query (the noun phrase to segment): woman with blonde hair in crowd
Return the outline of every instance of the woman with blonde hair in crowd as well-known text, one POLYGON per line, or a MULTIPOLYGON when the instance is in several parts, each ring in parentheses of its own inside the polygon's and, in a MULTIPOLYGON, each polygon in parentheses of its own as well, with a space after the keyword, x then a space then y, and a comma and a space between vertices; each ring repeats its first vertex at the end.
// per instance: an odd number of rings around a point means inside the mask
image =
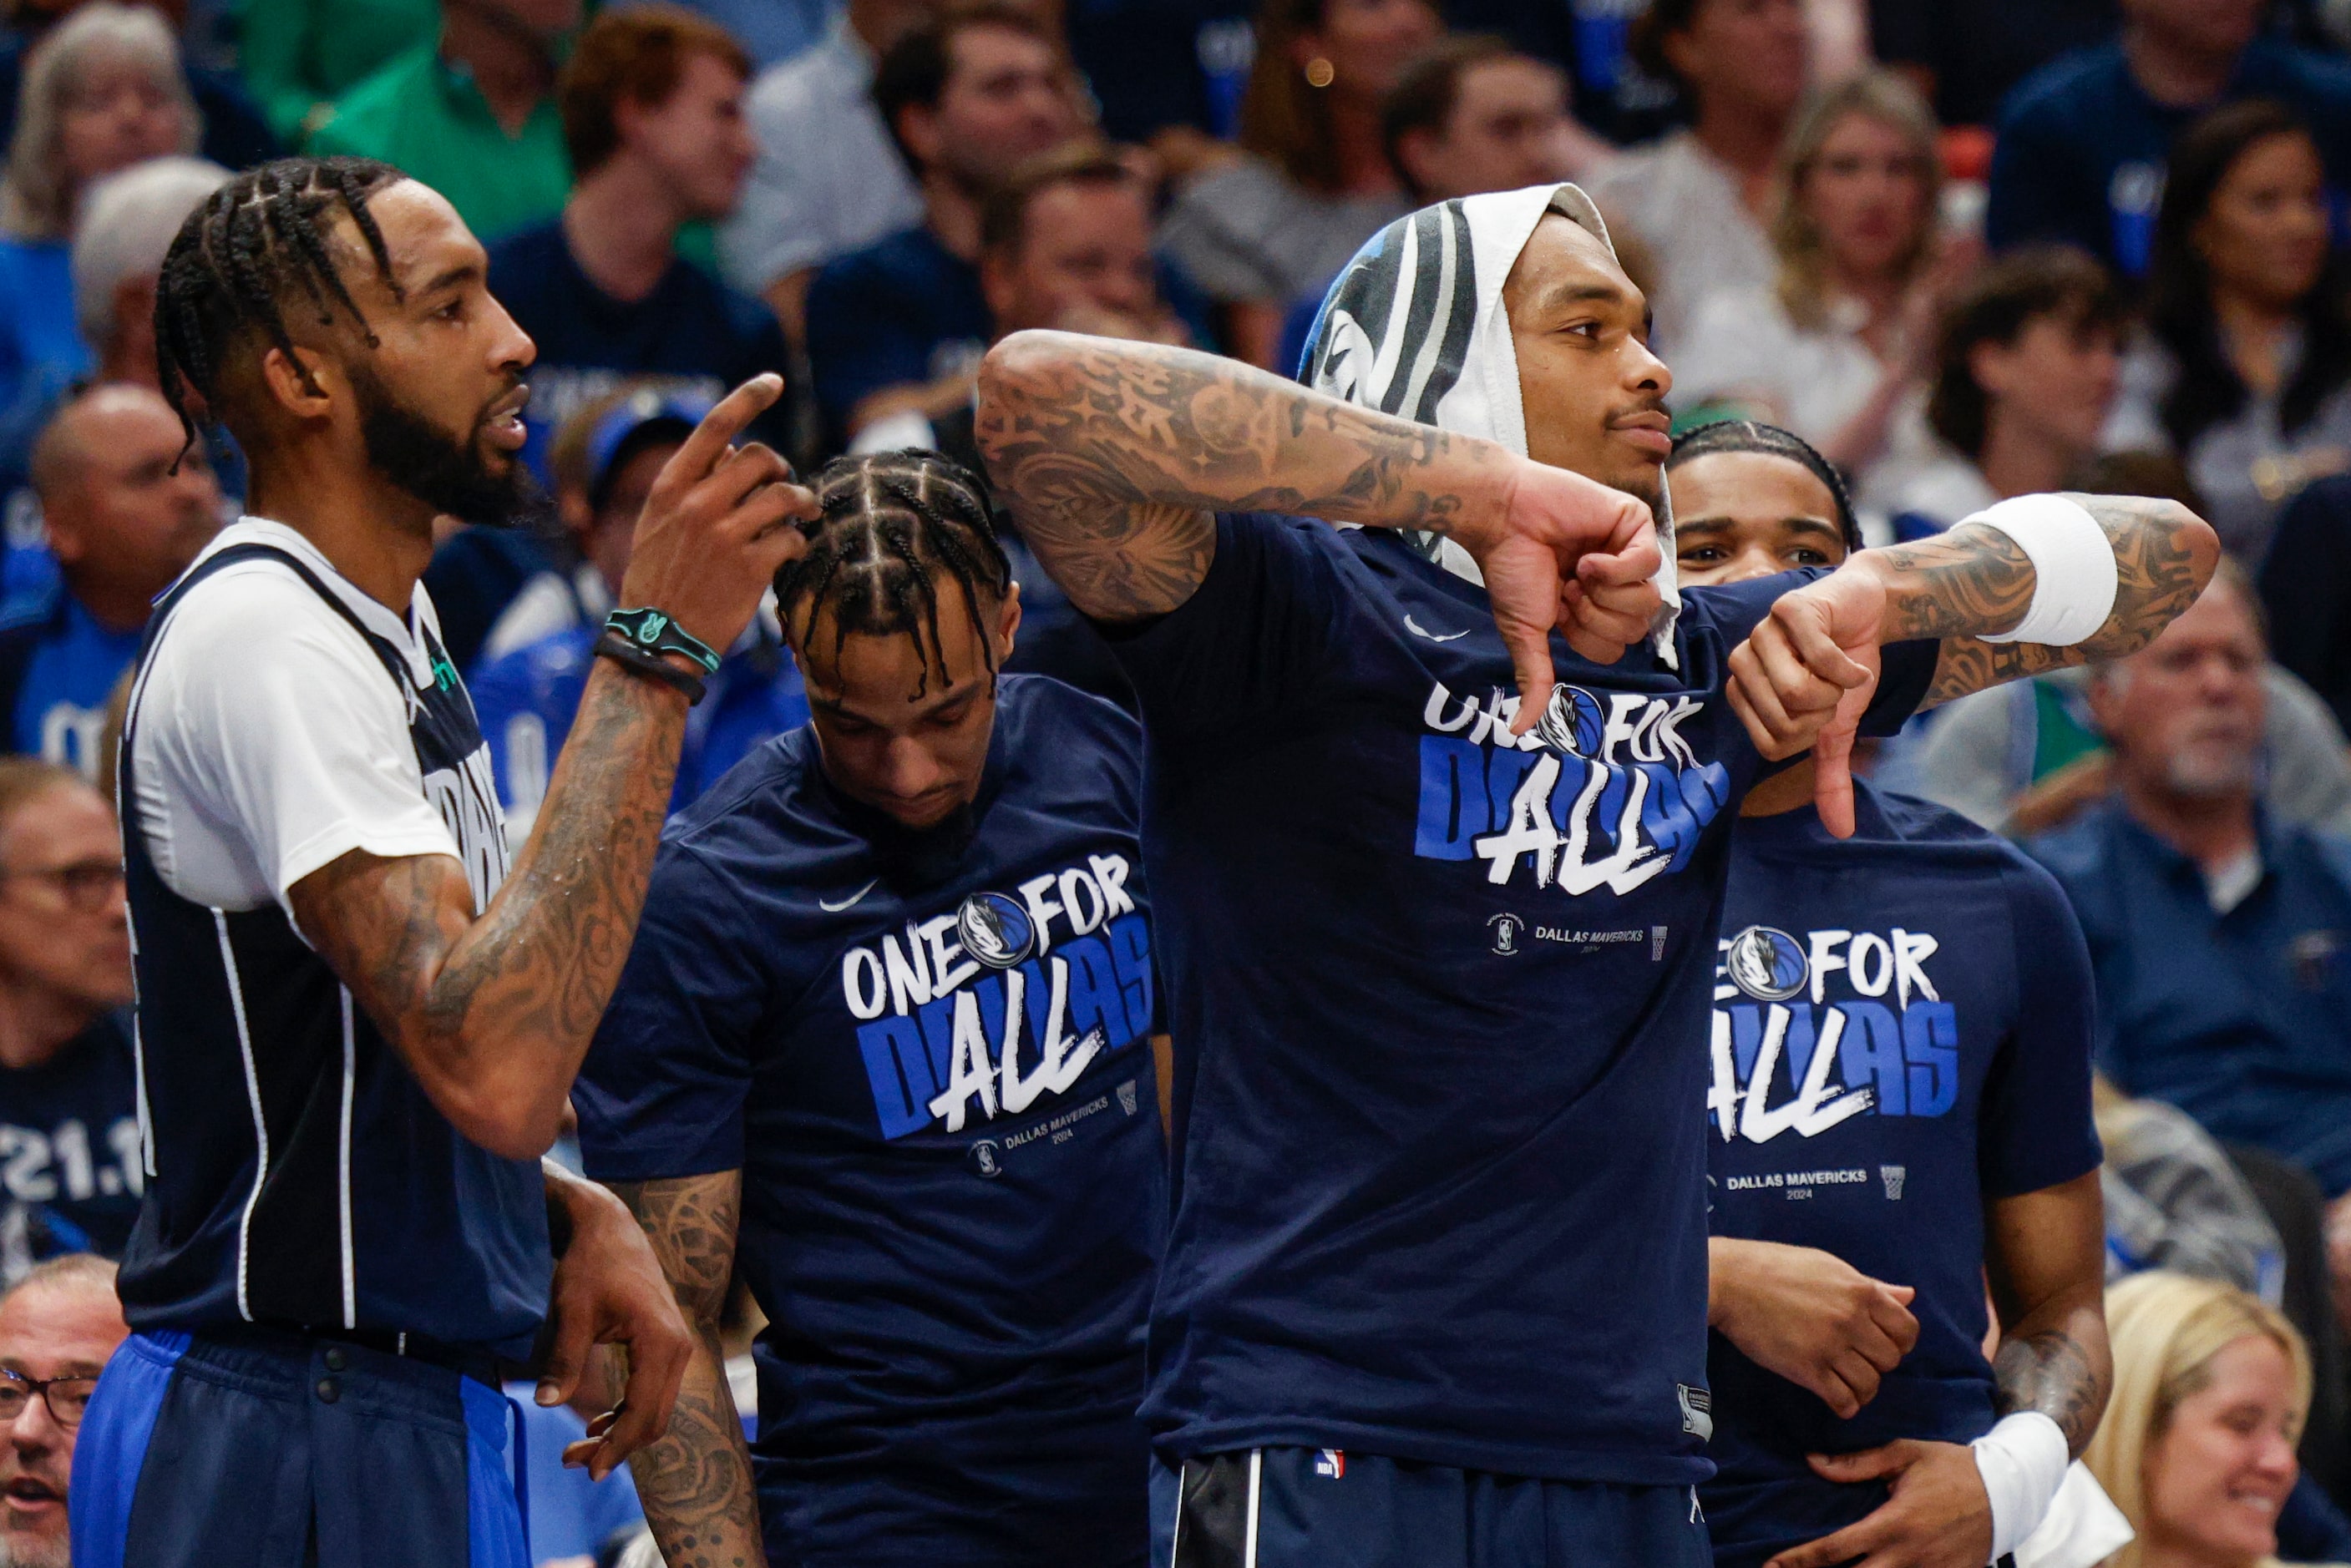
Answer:
POLYGON ((49 406, 72 380, 92 369, 91 351, 78 336, 68 243, 83 195, 100 179, 140 161, 194 150, 202 128, 170 27, 155 10, 95 0, 54 26, 33 50, 25 67, 14 134, 0 182, 0 470, 16 467, 49 406))
POLYGON ((1688 421, 1730 415, 1774 422, 1805 438, 1851 478, 1863 514, 1880 513, 1899 479, 1931 459, 1933 449, 1923 421, 1923 379, 1942 305, 1973 266, 1977 246, 1944 237, 1938 218, 1942 185, 1936 121, 1917 90, 1891 71, 1870 69, 1815 93, 1798 115, 1782 152, 1771 236, 1777 274, 1770 286, 1725 289, 1699 303, 1673 363, 1677 410, 1688 421))
POLYGON ((2278 1547, 2277 1521, 2301 1474, 2295 1450, 2313 1393, 2311 1364, 2303 1338, 2283 1315, 2243 1290, 2219 1282, 2157 1270, 2126 1279, 2109 1291, 2106 1309, 2115 1374, 2107 1409, 2083 1460, 2137 1532, 2137 1539, 2106 1562, 2105 1568, 2272 1568, 2278 1547))
POLYGON ((1240 109, 1240 156, 1198 174, 1180 192, 1163 225, 1161 242, 1178 267, 1226 312, 1225 331, 1232 353, 1262 368, 1290 369, 1273 365, 1285 311, 1304 296, 1318 296, 1363 243, 1412 206, 1387 156, 1380 125, 1383 97, 1410 62, 1443 34, 1444 25, 1431 0, 1265 0, 1256 20, 1258 51, 1240 109))

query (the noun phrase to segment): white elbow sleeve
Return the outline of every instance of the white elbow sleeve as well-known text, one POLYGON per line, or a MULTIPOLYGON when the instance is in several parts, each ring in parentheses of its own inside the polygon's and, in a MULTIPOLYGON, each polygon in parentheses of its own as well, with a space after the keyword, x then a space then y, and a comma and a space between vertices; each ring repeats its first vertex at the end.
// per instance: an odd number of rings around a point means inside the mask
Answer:
POLYGON ((2022 621, 2010 632, 1985 636, 1983 641, 2032 643, 2053 647, 2074 646, 2094 635, 2111 616, 2118 585, 2116 562, 2105 533, 2081 504, 2052 493, 2011 498, 1963 519, 1959 525, 1980 524, 2006 534, 2033 564, 2036 591, 2022 621))

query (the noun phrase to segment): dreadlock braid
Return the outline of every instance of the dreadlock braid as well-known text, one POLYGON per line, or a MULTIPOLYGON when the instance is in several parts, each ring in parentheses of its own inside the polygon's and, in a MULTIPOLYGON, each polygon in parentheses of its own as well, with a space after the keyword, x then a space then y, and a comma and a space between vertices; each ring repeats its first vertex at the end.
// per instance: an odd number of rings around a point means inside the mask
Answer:
POLYGON ((999 601, 1010 586, 1010 565, 995 532, 984 490, 969 471, 934 452, 908 450, 840 457, 820 471, 814 483, 822 515, 808 527, 811 546, 778 572, 775 584, 779 616, 789 625, 799 601, 808 600, 811 628, 820 610, 832 611, 837 659, 850 633, 908 636, 923 665, 923 678, 914 698, 924 695, 934 661, 946 674, 940 625, 938 579, 949 576, 962 587, 967 615, 994 676, 997 659, 981 604, 983 589, 999 601))
POLYGON ((376 193, 407 177, 390 165, 368 158, 285 159, 246 171, 219 189, 185 222, 166 254, 156 288, 155 326, 161 385, 192 443, 199 431, 187 402, 191 389, 204 403, 204 423, 214 423, 222 378, 238 341, 250 333, 286 354, 309 387, 308 372, 296 354, 284 311, 288 295, 306 296, 320 326, 331 326, 336 309, 347 313, 372 348, 377 343, 340 274, 327 230, 337 209, 351 219, 381 275, 399 296, 385 243, 367 204, 376 193))

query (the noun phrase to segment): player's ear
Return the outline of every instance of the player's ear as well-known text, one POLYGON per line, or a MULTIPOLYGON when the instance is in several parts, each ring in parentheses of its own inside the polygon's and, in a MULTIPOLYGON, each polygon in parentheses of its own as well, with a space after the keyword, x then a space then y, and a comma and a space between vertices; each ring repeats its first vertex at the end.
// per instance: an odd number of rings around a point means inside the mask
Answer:
POLYGON ((293 418, 306 421, 325 419, 331 413, 335 393, 342 389, 342 380, 323 355, 298 346, 290 352, 274 346, 267 349, 260 363, 261 379, 271 403, 293 418))
POLYGON ((1015 646, 1017 631, 1022 618, 1019 586, 1017 581, 1008 584, 998 612, 996 634, 996 660, 999 670, 1011 655, 1015 646))

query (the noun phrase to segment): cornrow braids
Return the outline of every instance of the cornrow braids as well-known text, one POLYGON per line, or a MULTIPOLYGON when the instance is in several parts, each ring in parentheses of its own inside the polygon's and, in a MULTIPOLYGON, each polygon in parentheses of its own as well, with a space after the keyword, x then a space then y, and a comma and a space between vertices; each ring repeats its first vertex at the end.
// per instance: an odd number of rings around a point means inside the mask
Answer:
POLYGON ((250 334, 286 354, 310 389, 316 387, 296 352, 285 314, 289 297, 298 296, 316 311, 319 326, 331 326, 337 309, 347 313, 371 348, 378 344, 337 265, 328 229, 338 209, 353 222, 381 275, 400 297, 386 244, 368 206, 374 195, 408 177, 389 164, 367 158, 288 158, 260 165, 222 185, 186 220, 168 249, 158 278, 155 311, 157 355, 162 388, 192 445, 203 427, 215 426, 221 381, 240 340, 250 334), (189 409, 190 391, 203 402, 201 421, 189 409))
POLYGON ((1802 467, 1822 482, 1831 495, 1837 521, 1849 552, 1864 548, 1864 540, 1846 484, 1838 470, 1805 440, 1781 427, 1748 420, 1723 420, 1699 425, 1677 436, 1664 465, 1667 473, 1697 458, 1721 453, 1754 453, 1779 457, 1802 467))
POLYGON ((779 570, 775 580, 778 615, 789 627, 799 602, 808 600, 811 631, 820 611, 830 608, 834 619, 836 659, 851 633, 908 636, 922 663, 923 676, 913 701, 925 695, 933 664, 947 676, 939 618, 939 578, 950 577, 962 587, 967 617, 987 659, 992 684, 997 667, 991 630, 982 614, 982 590, 1000 600, 1011 583, 1010 564, 996 535, 985 490, 970 472, 935 452, 908 450, 839 457, 820 472, 813 484, 822 514, 806 525, 811 547, 779 570))

